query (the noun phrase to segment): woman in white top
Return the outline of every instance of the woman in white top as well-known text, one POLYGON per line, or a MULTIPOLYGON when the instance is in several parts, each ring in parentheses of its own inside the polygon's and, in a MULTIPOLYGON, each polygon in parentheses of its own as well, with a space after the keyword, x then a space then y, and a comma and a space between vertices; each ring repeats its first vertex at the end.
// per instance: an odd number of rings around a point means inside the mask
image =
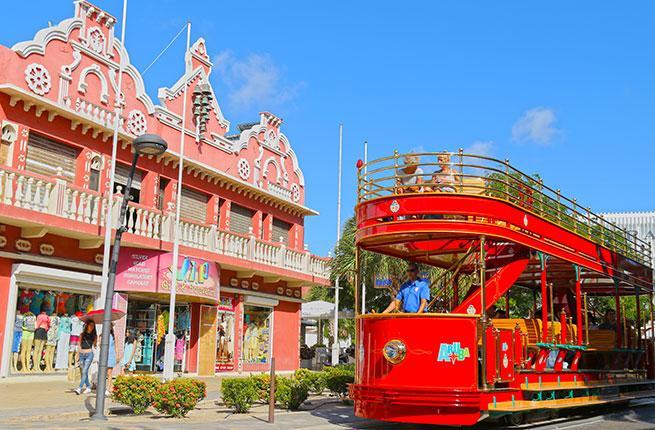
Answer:
POLYGON ((423 180, 422 176, 424 172, 418 165, 419 163, 419 156, 411 154, 409 154, 404 157, 404 164, 402 168, 398 169, 396 176, 397 177, 396 184, 396 194, 421 192, 423 180))

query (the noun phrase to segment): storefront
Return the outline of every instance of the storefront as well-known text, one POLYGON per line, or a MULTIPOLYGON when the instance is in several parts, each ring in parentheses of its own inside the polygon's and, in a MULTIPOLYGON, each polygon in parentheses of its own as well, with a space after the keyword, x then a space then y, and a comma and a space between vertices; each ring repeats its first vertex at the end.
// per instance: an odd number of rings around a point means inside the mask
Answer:
POLYGON ((215 372, 233 371, 235 368, 235 301, 232 295, 226 297, 222 295, 218 309, 218 323, 217 340, 216 363, 215 372))
MULTIPOLYGON (((122 249, 118 265, 116 289, 122 298, 119 305, 128 314, 123 326, 117 333, 133 333, 138 341, 135 355, 137 372, 162 372, 166 336, 170 319, 170 295, 172 267, 172 253, 132 248, 122 249)), ((175 360, 174 371, 196 373, 205 375, 214 373, 212 359, 209 371, 203 365, 204 356, 214 357, 216 353, 217 331, 217 320, 216 307, 219 302, 219 268, 216 264, 196 258, 180 255, 178 261, 178 274, 176 286, 176 303, 173 327, 176 338, 174 354, 175 360), (212 326, 211 332, 208 336, 205 326, 212 326)), ((121 334, 117 334, 117 341, 122 342, 121 334)))
MULTIPOLYGON (((138 296, 128 300, 126 318, 126 333, 130 332, 134 335, 136 340, 135 363, 137 372, 158 372, 163 371, 163 360, 165 345, 164 339, 168 328, 170 313, 170 305, 148 301, 138 300, 138 296)), ((186 352, 188 348, 190 339, 191 317, 190 306, 185 304, 175 306, 174 332, 176 336, 174 372, 186 372, 186 352)))
POLYGON ((67 370, 71 362, 82 326, 78 316, 93 309, 98 299, 102 280, 99 275, 22 263, 12 265, 5 328, 2 359, 0 372, 2 376, 29 372, 48 373, 67 370))

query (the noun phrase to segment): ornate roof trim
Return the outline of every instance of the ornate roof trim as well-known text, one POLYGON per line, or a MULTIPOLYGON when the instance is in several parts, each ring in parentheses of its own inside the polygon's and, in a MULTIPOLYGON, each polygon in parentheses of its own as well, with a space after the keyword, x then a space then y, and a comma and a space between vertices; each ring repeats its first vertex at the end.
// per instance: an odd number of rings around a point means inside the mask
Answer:
POLYGON ((10 48, 24 58, 32 54, 37 54, 44 55, 46 46, 50 41, 55 40, 68 41, 70 34, 74 29, 83 27, 83 21, 79 18, 73 17, 61 21, 58 25, 41 29, 37 32, 32 40, 24 41, 15 44, 10 48))

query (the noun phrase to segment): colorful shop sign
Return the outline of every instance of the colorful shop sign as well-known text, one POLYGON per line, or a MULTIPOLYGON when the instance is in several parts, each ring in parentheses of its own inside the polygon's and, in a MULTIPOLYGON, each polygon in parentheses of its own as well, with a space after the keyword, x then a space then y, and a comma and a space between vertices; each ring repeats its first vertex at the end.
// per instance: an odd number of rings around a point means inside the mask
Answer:
MULTIPOLYGON (((172 263, 172 253, 141 249, 129 248, 121 249, 117 270, 116 291, 170 293, 173 268, 172 263)), ((219 267, 214 263, 196 258, 179 255, 178 260, 178 267, 176 293, 182 295, 188 295, 206 298, 216 301, 219 299, 219 267)))

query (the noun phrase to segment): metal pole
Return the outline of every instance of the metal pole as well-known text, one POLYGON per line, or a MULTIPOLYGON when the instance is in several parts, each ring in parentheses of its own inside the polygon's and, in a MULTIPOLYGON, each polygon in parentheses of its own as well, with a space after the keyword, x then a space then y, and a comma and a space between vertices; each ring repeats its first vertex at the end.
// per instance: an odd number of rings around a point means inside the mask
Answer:
MULTIPOLYGON (((339 296, 339 276, 336 277, 335 284, 335 300, 334 319, 333 334, 332 357, 332 365, 335 366, 339 364, 339 353, 338 328, 339 296)), ((341 193, 342 171, 342 155, 343 133, 343 124, 339 123, 339 155, 338 178, 337 214, 337 236, 336 245, 338 248, 340 239, 341 229, 340 213, 341 209, 341 193)))
MULTIPOLYGON (((109 184, 109 188, 107 191, 107 205, 105 215, 105 230, 103 254, 102 276, 103 286, 101 293, 100 302, 102 303, 107 293, 111 237, 113 226, 113 209, 112 211, 115 179, 115 172, 117 160, 118 135, 120 123, 120 118, 122 110, 120 99, 124 66, 124 55, 121 51, 118 71, 117 88, 115 100, 114 113, 115 114, 112 141, 111 170, 109 184)), ((125 39, 127 6, 127 0, 123 1, 123 10, 121 34, 121 40, 123 48, 125 49, 125 39)))
MULTIPOLYGON (((182 120, 180 139, 180 150, 178 172, 175 221, 171 279, 168 332, 165 338, 164 369, 163 375, 164 379, 169 380, 173 378, 174 374, 174 349, 176 340, 174 331, 176 292, 178 272, 180 219, 182 183, 183 175, 185 143, 186 133, 187 101, 187 96, 188 82, 184 82, 183 95, 182 120)), ((185 62, 190 50, 191 23, 187 22, 187 41, 185 55, 185 62)))
POLYGON ((582 301, 581 286, 580 271, 580 267, 574 264, 574 268, 576 279, 575 291, 576 297, 576 301, 577 305, 576 308, 577 342, 578 345, 582 345, 583 338, 583 334, 582 332, 583 328, 582 317, 582 301))
POLYGON ((640 294, 639 287, 635 287, 636 310, 635 330, 637 338, 636 341, 636 348, 640 350, 642 345, 641 338, 641 311, 640 294))
POLYGON ((623 343, 621 325, 621 309, 619 290, 619 280, 615 278, 614 280, 615 288, 615 297, 616 331, 616 347, 621 348, 623 343))
POLYGON ((588 345, 589 343, 589 326, 588 315, 589 317, 588 310, 588 298, 587 293, 584 293, 584 302, 585 322, 585 344, 588 345))
MULTIPOLYGON (((361 313, 364 314, 366 313, 366 280, 363 276, 361 279, 362 296, 361 303, 361 313)), ((368 143, 366 139, 364 142, 364 180, 365 188, 367 185, 367 173, 368 143)), ((361 261, 359 264, 361 265, 361 261)))
MULTIPOLYGON (((355 267, 354 282, 355 286, 359 285, 360 278, 361 252, 360 247, 355 247, 355 267)), ((355 316, 357 316, 359 312, 359 303, 360 297, 358 288, 354 288, 355 312, 355 316)), ((364 313, 362 310, 362 314, 364 313)), ((363 311, 363 305, 362 308, 363 311)))
POLYGON ((480 290, 481 310, 481 322, 482 320, 481 329, 482 330, 481 337, 481 372, 482 386, 485 391, 488 388, 486 378, 486 327, 487 321, 486 314, 485 291, 486 274, 485 271, 485 237, 481 235, 480 240, 479 265, 480 290))
POLYGON ((548 293, 547 288, 547 272, 546 274, 547 266, 547 256, 542 253, 539 254, 541 265, 541 288, 542 310, 542 342, 548 342, 548 310, 547 297, 548 293))
POLYGON ((275 401, 275 357, 271 357, 270 375, 269 394, 268 422, 268 423, 272 424, 274 423, 275 401))
POLYGON ((113 295, 116 277, 116 272, 120 249, 120 243, 122 236, 126 229, 124 225, 128 202, 132 184, 132 180, 134 175, 139 154, 135 150, 132 162, 124 193, 120 211, 119 220, 120 225, 117 229, 112 250, 105 300, 103 318, 101 342, 98 369, 98 377, 96 393, 96 404, 95 411, 91 418, 94 420, 106 420, 104 413, 106 382, 108 374, 108 364, 109 342, 111 323, 113 295))
POLYGON ((550 302, 551 324, 550 330, 551 336, 551 342, 556 343, 555 336, 554 315, 554 309, 553 290, 554 286, 552 282, 549 285, 550 298, 550 302))

